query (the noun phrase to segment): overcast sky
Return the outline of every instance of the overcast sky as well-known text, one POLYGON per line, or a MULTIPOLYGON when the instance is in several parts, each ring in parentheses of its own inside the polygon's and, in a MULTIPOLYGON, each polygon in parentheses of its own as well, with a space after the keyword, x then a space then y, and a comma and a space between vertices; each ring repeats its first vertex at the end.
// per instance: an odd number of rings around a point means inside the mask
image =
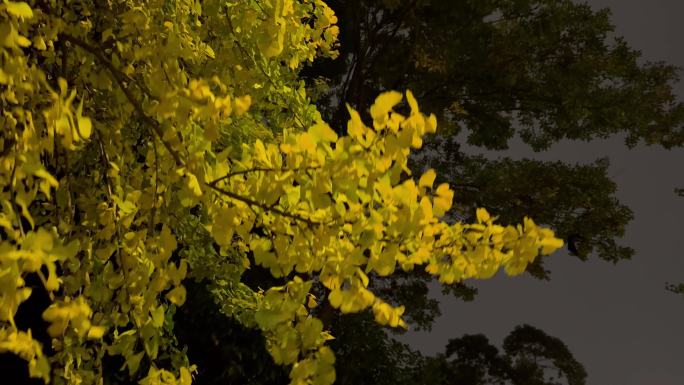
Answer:
MULTIPOLYGON (((446 340, 467 333, 484 333, 500 346, 501 341, 516 325, 527 323, 563 340, 588 371, 588 385, 684 385, 684 298, 665 291, 666 282, 684 282, 684 198, 675 197, 674 187, 684 187, 684 149, 667 151, 659 147, 640 146, 628 151, 621 137, 587 143, 565 141, 547 151, 536 155, 517 142, 506 155, 516 158, 532 157, 536 159, 588 163, 606 155, 611 159, 609 174, 618 184, 618 198, 634 211, 635 219, 628 228, 624 242, 636 250, 634 258, 616 265, 594 259, 583 263, 562 251, 548 258, 546 265, 552 272, 551 282, 544 282, 525 276, 510 278, 500 275, 488 281, 468 281, 481 291, 473 303, 465 303, 440 295, 436 285, 433 289, 434 296, 441 298, 443 316, 437 320, 431 333, 409 332, 402 340, 430 355, 444 350, 446 340)), ((588 2, 597 8, 611 7, 617 34, 624 36, 631 46, 642 51, 646 60, 667 62, 684 67, 684 0, 594 0, 588 2)), ((678 94, 684 99, 684 83, 677 86, 678 94)))

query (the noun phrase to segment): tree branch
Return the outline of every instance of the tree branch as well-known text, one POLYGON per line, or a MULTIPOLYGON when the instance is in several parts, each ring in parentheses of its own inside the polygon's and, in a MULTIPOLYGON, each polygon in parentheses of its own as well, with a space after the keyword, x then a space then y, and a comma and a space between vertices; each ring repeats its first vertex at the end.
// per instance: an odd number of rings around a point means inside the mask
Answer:
POLYGON ((258 207, 265 211, 269 211, 284 217, 290 218, 297 221, 303 222, 312 227, 316 225, 320 225, 321 223, 312 221, 311 219, 296 214, 292 214, 272 206, 268 206, 246 197, 244 197, 235 193, 215 186, 211 184, 205 184, 210 188, 216 192, 236 200, 247 204, 251 206, 258 207))
POLYGON ((266 168, 256 167, 248 169, 231 172, 208 183, 211 186, 216 186, 220 182, 231 178, 235 176, 242 175, 254 172, 286 172, 290 171, 297 172, 312 170, 320 169, 320 166, 309 166, 311 167, 306 167, 294 169, 284 169, 266 168))
POLYGON ((122 91, 129 102, 147 125, 151 128, 153 133, 157 135, 164 146, 174 159, 177 166, 185 166, 177 151, 173 148, 171 144, 164 140, 162 129, 158 122, 150 117, 143 111, 141 103, 131 92, 126 85, 123 74, 108 60, 104 56, 101 51, 82 40, 67 34, 62 34, 58 35, 63 39, 85 50, 94 56, 100 63, 106 67, 119 87, 122 91))

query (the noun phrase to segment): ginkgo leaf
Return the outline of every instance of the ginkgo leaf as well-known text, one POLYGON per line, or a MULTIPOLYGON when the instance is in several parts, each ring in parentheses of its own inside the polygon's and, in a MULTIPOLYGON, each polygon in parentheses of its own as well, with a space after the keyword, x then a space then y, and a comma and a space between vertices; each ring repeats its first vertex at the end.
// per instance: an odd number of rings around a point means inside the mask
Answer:
POLYGON ((240 116, 247 112, 249 109, 251 105, 251 96, 249 95, 245 95, 240 97, 236 97, 234 101, 234 111, 236 115, 240 116))
POLYGON ((316 300, 316 298, 313 294, 309 294, 307 301, 307 307, 311 309, 315 308, 318 304, 316 300))
POLYGON ((159 239, 160 251, 159 249, 161 261, 167 261, 171 256, 173 252, 177 247, 177 243, 175 238, 171 232, 169 226, 165 225, 162 229, 159 239))
POLYGON ((192 379, 191 372, 185 367, 180 367, 179 385, 191 385, 192 381, 192 379))
POLYGON ((299 331, 300 329, 302 344, 302 349, 306 350, 316 346, 317 345, 317 341, 321 338, 321 334, 323 330, 323 325, 321 321, 315 318, 308 318, 298 326, 299 331))
POLYGON ((76 130, 77 134, 78 135, 74 136, 84 140, 89 138, 91 134, 92 130, 92 124, 91 120, 87 117, 82 116, 83 106, 83 100, 82 98, 76 111, 76 123, 77 121, 76 130))
POLYGON ((338 288, 337 288, 333 290, 332 290, 328 296, 328 300, 330 303, 334 308, 338 308, 341 306, 343 299, 342 290, 338 288))
POLYGON ((200 184, 197 178, 193 173, 188 172, 184 175, 186 175, 187 181, 187 185, 190 190, 194 195, 198 197, 202 195, 202 190, 200 186, 200 184))
POLYGON ((4 2, 6 7, 6 11, 10 14, 17 17, 22 18, 33 18, 33 12, 31 8, 27 3, 22 1, 18 2, 6 0, 4 2))
POLYGON ((436 132, 437 122, 436 116, 434 114, 430 114, 426 122, 426 132, 429 133, 434 133, 436 132))
POLYGON ((421 113, 420 112, 420 108, 419 110, 418 104, 413 94, 410 90, 407 90, 406 93, 407 101, 410 107, 412 115, 421 113))
POLYGON ((129 375, 132 375, 131 376, 137 372, 140 366, 141 361, 145 353, 141 351, 141 352, 134 354, 127 355, 126 362, 125 360, 125 365, 128 369, 129 375))
POLYGON ((25 48, 30 46, 31 45, 31 41, 27 38, 24 36, 17 34, 15 36, 15 43, 20 47, 21 47, 25 48))
POLYGON ((91 326, 89 330, 88 331, 87 338, 92 339, 101 339, 104 335, 106 331, 106 328, 101 326, 91 326))
POLYGON ((401 101, 403 97, 401 93, 394 91, 389 91, 381 94, 377 97, 374 103, 370 108, 370 113, 373 120, 379 124, 385 123, 383 122, 387 114, 391 111, 393 107, 401 101))
POLYGON ((166 294, 166 298, 172 303, 177 306, 180 306, 184 304, 186 299, 186 294, 187 296, 186 290, 184 286, 181 285, 176 287, 166 294))
POLYGON ((158 328, 162 326, 164 322, 164 307, 161 305, 150 312, 153 326, 157 327, 158 328))
POLYGON ((432 188, 432 186, 436 177, 436 173, 434 169, 430 169, 424 173, 421 177, 419 181, 419 187, 423 187, 432 188))
POLYGON ((360 139, 367 130, 360 116, 357 111, 352 108, 347 103, 346 107, 350 115, 350 118, 347 124, 347 134, 351 137, 356 139, 360 139))
POLYGON ((338 138, 337 134, 331 129, 329 125, 323 122, 319 122, 311 127, 308 131, 309 135, 313 137, 316 142, 322 142, 320 141, 329 142, 335 142, 338 138))
POLYGON ((553 237, 551 238, 545 238, 540 241, 540 246, 542 246, 541 253, 544 255, 548 255, 563 247, 564 243, 562 239, 553 237))
POLYGON ((211 233, 215 241, 221 246, 226 247, 230 246, 233 239, 234 230, 234 225, 233 221, 235 216, 234 210, 227 208, 223 208, 215 214, 213 218, 214 218, 211 230, 211 233))
POLYGON ((34 38, 33 42, 33 46, 37 49, 43 51, 47 49, 47 46, 43 37, 42 36, 38 36, 34 38))
POLYGON ((440 217, 446 213, 451 207, 453 199, 453 191, 449 188, 448 184, 444 183, 439 185, 435 191, 435 196, 433 199, 433 212, 435 216, 440 217))
POLYGON ((433 206, 428 198, 429 197, 423 197, 420 202, 419 205, 422 215, 422 222, 424 223, 428 223, 432 220, 434 215, 434 211, 433 206))
POLYGON ((490 216, 486 209, 482 208, 478 208, 476 211, 476 217, 478 222, 481 223, 486 223, 490 221, 490 216))
POLYGON ((392 327, 402 326, 403 328, 405 324, 401 317, 404 311, 404 307, 402 306, 394 308, 388 304, 381 301, 377 301, 373 306, 373 310, 375 317, 376 322, 382 325, 388 325, 392 327))

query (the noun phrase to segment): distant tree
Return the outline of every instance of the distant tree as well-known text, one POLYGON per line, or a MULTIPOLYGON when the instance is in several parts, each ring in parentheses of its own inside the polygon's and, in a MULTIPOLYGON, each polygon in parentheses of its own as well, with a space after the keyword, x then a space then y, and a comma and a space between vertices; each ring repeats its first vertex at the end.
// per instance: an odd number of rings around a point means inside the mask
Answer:
POLYGON ((359 315, 349 318, 345 324, 358 326, 338 335, 342 338, 338 345, 333 344, 338 354, 338 385, 348 385, 369 382, 380 385, 584 385, 587 375, 583 365, 576 360, 566 345, 560 340, 534 327, 527 325, 518 326, 504 339, 502 350, 491 344, 486 336, 479 334, 450 339, 445 348, 445 352, 432 356, 426 356, 395 340, 374 337, 370 334, 381 332, 368 327, 359 315), (351 339, 358 342, 350 344, 343 342, 351 339), (345 355, 344 349, 351 351, 345 355))
POLYGON ((417 384, 450 385, 584 385, 587 375, 583 365, 578 362, 562 341, 528 325, 517 326, 505 339, 502 352, 492 345, 483 334, 468 335, 448 341, 445 353, 431 358, 427 358, 425 366, 419 373, 417 384))

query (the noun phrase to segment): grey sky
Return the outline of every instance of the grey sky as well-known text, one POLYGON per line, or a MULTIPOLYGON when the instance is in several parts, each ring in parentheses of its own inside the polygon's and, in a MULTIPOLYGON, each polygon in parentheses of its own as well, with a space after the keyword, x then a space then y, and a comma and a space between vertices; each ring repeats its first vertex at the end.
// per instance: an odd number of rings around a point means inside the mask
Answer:
MULTIPOLYGON (((681 245, 684 238, 684 200, 673 193, 674 187, 684 187, 684 149, 667 151, 659 147, 639 146, 631 151, 625 148, 621 137, 588 143, 562 141, 544 153, 534 154, 518 142, 505 155, 515 158, 533 157, 539 159, 586 163, 607 155, 611 161, 609 174, 618 184, 618 198, 634 210, 635 219, 628 228, 624 242, 637 250, 634 259, 614 265, 596 259, 583 263, 563 252, 555 253, 546 261, 553 274, 550 282, 542 282, 527 276, 511 278, 500 275, 491 280, 473 282, 481 292, 473 303, 464 303, 448 297, 442 298, 436 285, 432 292, 441 299, 443 316, 438 319, 431 333, 408 332, 402 339, 425 353, 442 352, 447 339, 467 333, 484 333, 498 344, 517 324, 528 323, 562 339, 588 371, 588 385, 684 385, 684 298, 665 291, 665 282, 684 282, 684 251, 681 245)), ((680 43, 684 35, 684 0, 592 0, 593 7, 611 7, 617 34, 624 36, 631 46, 642 51, 646 60, 667 62, 684 67, 684 45, 680 43)), ((676 91, 684 98, 684 84, 679 84, 676 91)))

